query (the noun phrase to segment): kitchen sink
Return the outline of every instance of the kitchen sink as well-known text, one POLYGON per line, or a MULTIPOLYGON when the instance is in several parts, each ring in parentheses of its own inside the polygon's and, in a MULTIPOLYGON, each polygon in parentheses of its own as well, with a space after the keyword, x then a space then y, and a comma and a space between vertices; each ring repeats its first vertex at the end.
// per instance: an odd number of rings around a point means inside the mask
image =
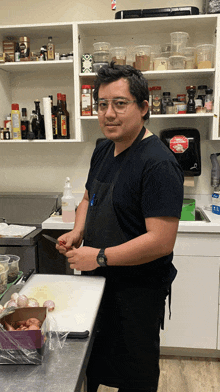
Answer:
POLYGON ((207 215, 205 213, 201 208, 197 207, 196 206, 195 213, 195 221, 203 221, 207 223, 210 223, 211 222, 207 215))

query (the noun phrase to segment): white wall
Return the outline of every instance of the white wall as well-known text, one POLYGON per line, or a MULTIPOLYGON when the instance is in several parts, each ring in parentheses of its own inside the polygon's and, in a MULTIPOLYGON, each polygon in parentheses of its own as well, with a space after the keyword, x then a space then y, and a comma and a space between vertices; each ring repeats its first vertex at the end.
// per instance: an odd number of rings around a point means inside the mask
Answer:
MULTIPOLYGON (((92 130, 88 141, 83 143, 57 144, 46 144, 36 143, 31 145, 17 143, 0 145, 0 191, 62 191, 66 175, 70 177, 74 187, 75 192, 83 193, 91 155, 95 145, 95 141, 97 137, 102 137, 101 133, 97 128, 94 135, 92 130)), ((91 20, 114 19, 115 11, 111 10, 111 0, 95 0, 91 1, 87 0, 76 1, 72 0, 36 0, 22 0, 18 2, 17 0, 0 0, 0 24, 5 25, 39 23, 66 22, 84 20, 91 20)), ((202 175, 195 179, 195 187, 185 189, 185 194, 190 193, 197 193, 210 194, 212 190, 210 186, 210 173, 211 169, 210 160, 210 153, 220 151, 220 142, 208 142, 202 136, 202 175)), ((137 0, 134 2, 130 0, 117 0, 117 11, 122 10, 131 9, 180 6, 197 6, 202 13, 203 0, 185 1, 172 1, 137 0)), ((154 132, 155 128, 149 123, 148 128, 154 132)), ((0 119, 1 124, 4 119, 0 119)))

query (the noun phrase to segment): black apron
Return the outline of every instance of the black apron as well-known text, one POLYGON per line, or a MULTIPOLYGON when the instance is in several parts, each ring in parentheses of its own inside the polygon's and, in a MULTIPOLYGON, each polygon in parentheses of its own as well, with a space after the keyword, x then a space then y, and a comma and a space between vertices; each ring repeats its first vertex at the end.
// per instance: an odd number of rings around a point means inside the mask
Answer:
MULTIPOLYGON (((114 387, 142 389, 148 392, 156 392, 159 378, 159 335, 160 327, 163 321, 165 301, 170 285, 166 284, 155 284, 155 272, 147 275, 144 269, 146 265, 138 266, 115 266, 101 267, 85 274, 106 277, 106 285, 98 317, 99 321, 98 328, 87 370, 87 376, 102 384, 114 387)), ((112 199, 114 186, 125 168, 126 162, 135 152, 136 145, 142 140, 145 133, 144 127, 128 151, 119 170, 116 174, 112 183, 101 183, 97 179, 105 161, 105 157, 91 186, 89 206, 87 214, 85 228, 84 245, 99 248, 105 248, 119 245, 125 243, 127 239, 120 226, 115 212, 112 199)), ((107 154, 115 147, 112 142, 107 154)))

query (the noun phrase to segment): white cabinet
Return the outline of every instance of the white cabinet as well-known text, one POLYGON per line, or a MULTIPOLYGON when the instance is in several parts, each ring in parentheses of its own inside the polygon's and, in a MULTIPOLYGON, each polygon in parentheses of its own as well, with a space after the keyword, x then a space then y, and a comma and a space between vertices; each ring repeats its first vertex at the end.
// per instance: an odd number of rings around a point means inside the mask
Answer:
POLYGON ((161 333, 161 346, 167 347, 205 349, 217 349, 217 330, 218 308, 219 263, 219 259, 214 257, 190 256, 175 256, 173 262, 179 272, 172 286, 172 313, 171 320, 169 320, 169 313, 167 308, 164 330, 161 333))
MULTIPOLYGON (((41 103, 44 96, 53 95, 55 105, 57 92, 66 93, 68 108, 70 115, 70 133, 71 139, 62 141, 63 142, 87 140, 90 134, 100 136, 98 121, 96 116, 84 117, 80 116, 80 100, 82 84, 93 84, 95 74, 81 74, 81 56, 85 53, 93 53, 93 43, 101 41, 110 42, 111 46, 126 46, 128 50, 128 60, 134 46, 141 44, 153 45, 158 44, 166 44, 170 42, 170 33, 174 31, 185 31, 189 33, 189 45, 194 46, 204 43, 216 43, 216 58, 215 67, 210 69, 166 71, 149 71, 143 73, 149 82, 149 86, 161 85, 162 91, 170 91, 172 97, 186 92, 186 86, 205 84, 214 89, 214 112, 205 114, 165 115, 151 116, 150 123, 150 129, 157 134, 163 128, 183 126, 198 128, 205 138, 216 139, 220 140, 219 131, 219 93, 218 88, 219 84, 220 66, 218 59, 220 51, 220 15, 204 15, 156 18, 82 22, 11 26, 0 26, 0 52, 3 39, 11 37, 29 36, 31 51, 39 51, 41 46, 47 44, 48 36, 52 36, 57 52, 62 53, 74 52, 74 60, 43 62, 0 63, 0 88, 2 93, 0 97, 0 122, 9 114, 12 102, 27 108, 29 117, 34 107, 34 99, 40 99, 41 103)), ((22 142, 27 141, 4 141, 5 143, 22 142)))
MULTIPOLYGON (((70 60, 60 61, 49 61, 39 62, 33 61, 5 63, 0 63, 0 85, 1 89, 0 102, 0 115, 1 127, 3 121, 10 112, 11 108, 11 103, 19 103, 19 108, 26 107, 29 118, 33 109, 35 109, 34 100, 39 99, 41 103, 41 113, 43 113, 43 97, 53 94, 53 101, 55 106, 57 102, 57 93, 61 93, 66 94, 68 110, 70 114, 70 136, 72 141, 79 141, 80 138, 75 127, 74 102, 74 62, 70 60)), ((30 40, 30 52, 39 52, 41 47, 47 44, 49 36, 52 36, 55 44, 55 51, 61 53, 59 54, 73 52, 73 23, 56 23, 58 24, 36 25, 4 26, 0 26, 0 51, 3 50, 3 42, 7 37, 11 37, 18 42, 20 36, 27 36, 30 40)), ((25 142, 31 142, 26 140, 17 141, 9 140, 2 143, 25 142)), ((70 140, 56 140, 57 141, 68 142, 70 140)), ((33 143, 46 141, 34 140, 33 143)))
POLYGON ((173 262, 178 271, 177 276, 172 285, 172 313, 171 320, 169 320, 168 302, 166 305, 165 329, 161 333, 161 346, 176 349, 183 348, 188 350, 188 355, 190 355, 190 350, 195 349, 214 350, 219 349, 218 336, 220 332, 218 327, 219 309, 219 275, 220 263, 219 234, 182 233, 178 233, 174 251, 174 257, 173 262))
MULTIPOLYGON (((80 117, 80 109, 77 103, 80 98, 80 90, 82 84, 92 84, 95 74, 82 74, 80 60, 83 53, 93 53, 93 43, 107 41, 113 46, 123 46, 127 47, 129 57, 135 45, 145 44, 150 45, 160 44, 162 45, 170 42, 170 33, 174 31, 184 31, 189 33, 189 38, 188 46, 195 46, 204 43, 214 43, 219 47, 219 16, 215 15, 198 15, 187 17, 174 17, 120 20, 97 22, 80 22, 75 25, 77 30, 75 35, 79 37, 76 48, 78 55, 78 61, 75 65, 75 74, 79 76, 78 80, 75 75, 75 90, 77 126, 79 126, 82 134, 86 134, 89 125, 93 131, 98 125, 98 121, 90 117, 80 117), (218 32, 216 35, 216 28, 218 32)), ((198 128, 203 133, 205 138, 219 139, 218 123, 219 119, 219 115, 218 89, 214 87, 218 85, 219 63, 216 57, 216 66, 211 69, 177 70, 175 71, 151 71, 143 72, 149 82, 149 86, 157 85, 161 85, 162 92, 170 91, 173 98, 178 94, 186 93, 186 86, 193 85, 197 86, 203 84, 213 88, 215 100, 214 113, 199 114, 167 115, 150 116, 150 129, 157 134, 163 128, 183 126, 198 128)), ((215 49, 218 55, 219 50, 215 49)))

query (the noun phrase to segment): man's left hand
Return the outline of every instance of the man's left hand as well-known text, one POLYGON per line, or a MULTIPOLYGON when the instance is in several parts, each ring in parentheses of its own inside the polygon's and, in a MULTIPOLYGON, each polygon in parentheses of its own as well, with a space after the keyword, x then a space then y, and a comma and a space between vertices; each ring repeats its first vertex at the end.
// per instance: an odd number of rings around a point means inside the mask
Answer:
POLYGON ((100 249, 84 246, 86 247, 74 248, 66 252, 66 256, 68 259, 69 264, 70 262, 70 267, 71 269, 75 269, 81 271, 91 271, 95 269, 99 266, 96 259, 100 249))

